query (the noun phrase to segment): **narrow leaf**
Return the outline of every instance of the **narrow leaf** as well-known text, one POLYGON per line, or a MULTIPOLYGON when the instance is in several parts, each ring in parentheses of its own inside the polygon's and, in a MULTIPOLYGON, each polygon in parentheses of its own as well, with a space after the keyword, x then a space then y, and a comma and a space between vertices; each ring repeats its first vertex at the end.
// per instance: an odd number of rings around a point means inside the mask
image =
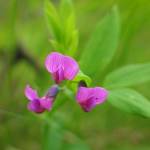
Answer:
POLYGON ((130 86, 138 84, 145 82, 150 81, 150 63, 146 63, 148 64, 139 64, 126 66, 117 70, 114 71, 106 76, 106 78, 104 82, 104 85, 109 88, 113 88, 122 87, 130 86))
POLYGON ((78 44, 78 36, 77 32, 78 34, 76 27, 76 19, 73 5, 72 0, 61 0, 60 9, 60 13, 63 29, 63 33, 64 39, 63 37, 64 43, 63 42, 64 46, 64 47, 66 51, 66 55, 67 54, 71 56, 74 56, 76 52, 78 44))
POLYGON ((50 149, 55 150, 61 150, 62 143, 63 133, 63 132, 60 125, 56 123, 52 123, 50 126, 47 122, 44 127, 43 138, 43 148, 41 149, 46 150, 52 150, 50 149))
POLYGON ((69 18, 68 17, 73 11, 73 7, 72 0, 61 0, 60 7, 60 14, 61 14, 63 19, 69 18))
POLYGON ((110 92, 108 100, 112 105, 122 110, 130 113, 135 114, 146 117, 150 117, 150 102, 143 96, 134 90, 130 89, 120 89, 118 90, 114 90, 110 91, 110 92))
POLYGON ((88 74, 92 76, 96 76, 100 75, 100 72, 109 64, 113 57, 116 51, 118 45, 118 41, 120 28, 119 16, 117 7, 113 7, 113 8, 109 14, 103 18, 103 20, 97 25, 95 30, 92 35, 90 40, 85 48, 85 49, 81 58, 81 64, 82 70, 87 72, 88 74))
POLYGON ((61 28, 60 19, 56 9, 52 3, 53 2, 51 2, 47 0, 45 0, 45 15, 47 22, 49 28, 52 35, 53 35, 56 40, 60 42, 62 40, 61 37, 61 28))

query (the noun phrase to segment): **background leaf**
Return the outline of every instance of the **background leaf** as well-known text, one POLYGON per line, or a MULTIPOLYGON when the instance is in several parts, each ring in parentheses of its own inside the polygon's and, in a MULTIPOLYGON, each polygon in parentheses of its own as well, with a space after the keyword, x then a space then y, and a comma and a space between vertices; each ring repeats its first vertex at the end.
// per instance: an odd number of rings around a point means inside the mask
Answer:
POLYGON ((77 49, 78 43, 78 32, 76 28, 76 22, 74 9, 73 5, 72 0, 61 0, 60 7, 60 16, 63 27, 63 34, 64 38, 63 36, 64 43, 63 43, 65 50, 68 55, 74 56, 77 49))
POLYGON ((96 76, 100 75, 100 72, 109 64, 113 57, 117 48, 119 35, 120 27, 119 16, 118 11, 116 7, 113 7, 113 8, 109 14, 103 18, 103 19, 97 26, 91 37, 90 41, 88 42, 86 47, 81 58, 81 66, 82 70, 88 73, 88 75, 94 76, 98 75, 96 76))
POLYGON ((66 20, 64 19, 68 18, 69 15, 71 15, 69 14, 73 12, 73 7, 72 0, 60 0, 60 14, 62 17, 62 19, 66 20))
POLYGON ((61 28, 60 19, 56 9, 53 4, 53 3, 47 0, 45 0, 45 15, 47 22, 49 28, 51 33, 52 33, 54 37, 57 41, 61 42, 62 38, 61 37, 61 28))
POLYGON ((126 66, 117 70, 114 71, 106 76, 106 78, 104 82, 105 87, 112 88, 123 87, 130 86, 141 83, 145 82, 150 80, 150 63, 146 63, 148 64, 142 64, 132 65, 126 66))
POLYGON ((48 123, 44 124, 43 140, 43 150, 61 150, 62 142, 63 135, 63 131, 61 125, 57 124, 59 123, 53 122, 53 124, 52 122, 50 126, 48 123))
POLYGON ((80 139, 76 137, 76 142, 72 144, 66 144, 64 149, 62 150, 90 150, 90 149, 87 144, 86 146, 86 143, 85 143, 80 139))
POLYGON ((143 96, 134 90, 130 89, 120 89, 118 90, 114 90, 110 91, 109 97, 108 101, 114 106, 124 111, 134 114, 140 115, 146 117, 150 117, 150 102, 143 96))
POLYGON ((74 56, 76 52, 78 44, 78 32, 76 28, 75 15, 72 2, 71 0, 61 0, 61 2, 59 8, 59 9, 53 5, 53 3, 47 0, 46 0, 45 5, 45 14, 50 32, 53 36, 55 38, 50 40, 50 41, 53 47, 54 48, 58 51, 60 51, 72 56, 74 56))

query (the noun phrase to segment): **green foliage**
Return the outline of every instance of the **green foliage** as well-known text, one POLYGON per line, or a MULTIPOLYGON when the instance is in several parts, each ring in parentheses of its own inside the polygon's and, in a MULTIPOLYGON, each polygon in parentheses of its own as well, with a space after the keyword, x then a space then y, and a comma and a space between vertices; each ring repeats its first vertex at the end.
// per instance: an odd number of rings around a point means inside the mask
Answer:
POLYGON ((47 21, 48 27, 49 25, 50 32, 53 36, 54 39, 51 39, 50 41, 52 45, 55 50, 60 51, 64 53, 66 53, 72 56, 74 56, 76 52, 78 44, 78 32, 75 25, 75 16, 73 6, 71 0, 62 0, 60 5, 59 10, 53 5, 53 3, 47 0, 46 0, 45 5, 45 14, 47 21))
POLYGON ((70 12, 74 14, 73 6, 72 1, 73 0, 60 0, 60 14, 62 18, 62 20, 64 20, 65 22, 66 18, 68 18, 70 16, 70 12))
POLYGON ((119 15, 117 7, 113 7, 110 13, 101 20, 98 24, 90 39, 90 40, 87 44, 81 58, 81 67, 83 71, 88 73, 91 76, 96 77, 94 76, 99 76, 102 72, 108 65, 111 61, 116 51, 118 44, 119 37, 120 27, 119 15))
MULTIPOLYGON (((77 136, 73 133, 65 129, 64 122, 65 120, 62 119, 63 116, 58 113, 55 115, 51 116, 51 122, 47 121, 47 123, 44 123, 43 132, 43 145, 42 149, 45 150, 52 150, 50 149, 59 150, 78 150, 76 149, 85 150, 89 150, 89 148, 84 141, 83 141, 77 136), (61 115, 61 119, 60 117, 61 115)), ((48 119, 46 118, 45 118, 46 120, 48 119)))
POLYGON ((0 108, 1 124, 0 131, 1 135, 0 140, 0 145, 1 149, 39 149, 43 139, 43 146, 41 149, 82 150, 88 150, 90 145, 91 149, 124 150, 129 149, 148 150, 150 146, 149 141, 149 120, 135 115, 149 117, 149 101, 142 95, 131 89, 121 89, 130 86, 134 86, 149 97, 150 84, 138 85, 138 84, 149 81, 149 64, 131 65, 110 72, 117 66, 122 66, 122 64, 130 64, 141 63, 149 61, 150 51, 149 38, 150 28, 150 1, 146 0, 138 0, 134 1, 128 0, 109 1, 103 0, 85 1, 81 0, 73 1, 75 5, 70 0, 47 0, 44 7, 45 15, 50 33, 50 38, 51 46, 48 42, 48 34, 44 20, 42 7, 44 2, 40 0, 23 0, 21 1, 13 0, 8 1, 0 0, 0 9, 1 13, 0 18, 0 78, 0 88, 1 104, 0 108), (28 102, 24 95, 25 84, 30 83, 37 91, 41 97, 53 83, 49 74, 44 67, 44 61, 46 56, 51 50, 53 45, 53 49, 72 56, 76 56, 77 59, 81 58, 81 67, 85 74, 80 72, 72 82, 67 82, 67 86, 62 88, 62 92, 57 98, 54 104, 52 111, 47 114, 47 118, 41 120, 39 115, 33 114, 27 110, 26 105, 28 102), (84 113, 76 103, 74 88, 72 91, 68 83, 77 87, 77 81, 84 80, 90 87, 91 81, 90 76, 95 83, 104 82, 104 88, 110 89, 108 102, 119 109, 134 115, 128 115, 120 113, 117 109, 110 107, 106 104, 99 106, 90 113, 84 113), (86 41, 88 34, 96 23, 99 18, 105 14, 116 3, 120 12, 115 8, 106 16, 99 23, 89 42, 86 41), (62 116, 57 120, 52 119, 57 113, 64 114, 65 126, 62 126, 63 123, 58 121, 62 116), (78 49, 78 32, 76 25, 76 15, 78 15, 78 24, 80 31, 80 46, 78 49), (40 136, 40 125, 46 124, 44 127, 44 135, 40 136), (117 52, 114 60, 113 57, 117 49, 118 37, 120 38, 118 53, 117 52), (120 30, 120 19, 122 24, 121 36, 119 36, 120 30), (85 43, 86 45, 84 52, 82 47, 85 43), (104 81, 102 77, 108 72, 104 81), (36 116, 34 120, 30 115, 36 116), (107 72, 102 71, 107 68, 107 72), (85 75, 87 72, 90 77, 85 75), (77 13, 74 10, 74 5, 77 13))
POLYGON ((130 113, 135 114, 146 117, 150 117, 150 102, 143 96, 134 90, 130 89, 120 89, 116 90, 111 90, 110 92, 108 101, 114 106, 122 110, 130 113))
MULTIPOLYGON (((0 51, 1 49, 1 48, 6 47, 7 49, 12 51, 12 49, 13 51, 16 43, 16 34, 15 29, 17 14, 17 0, 12 0, 8 2, 8 6, 6 8, 8 9, 7 13, 8 17, 2 21, 1 20, 0 27, 0 51)), ((3 12, 1 9, 1 13, 3 14, 3 12)))
POLYGON ((36 19, 25 23, 22 25, 18 25, 17 30, 17 36, 21 44, 19 45, 24 51, 28 50, 28 51, 24 53, 26 53, 32 58, 33 56, 37 58, 35 59, 40 61, 39 62, 42 66, 43 64, 43 59, 45 59, 45 55, 49 52, 50 52, 50 45, 48 41, 45 28, 45 24, 43 24, 44 19, 42 17, 40 20, 36 19), (38 23, 38 27, 37 25, 38 23), (40 54, 40 58, 39 56, 40 54))
POLYGON ((66 144, 64 150, 90 150, 88 146, 82 141, 80 139, 76 139, 76 142, 72 144, 66 144))
POLYGON ((18 64, 14 65, 14 68, 10 71, 9 75, 10 73, 10 78, 14 79, 13 80, 13 83, 11 83, 15 85, 15 88, 13 89, 18 88, 18 91, 21 91, 18 93, 21 93, 23 89, 22 89, 25 85, 26 84, 34 84, 35 79, 36 77, 36 73, 35 71, 27 62, 23 61, 18 64), (16 84, 15 81, 16 83, 19 79, 20 83, 21 84, 16 84), (23 77, 26 76, 26 78, 23 77))
POLYGON ((59 16, 56 9, 53 4, 53 3, 47 0, 45 2, 45 14, 47 21, 48 26, 50 30, 50 31, 56 40, 57 42, 61 42, 62 38, 61 40, 61 26, 59 16))
POLYGON ((63 134, 63 130, 61 126, 62 125, 60 125, 53 120, 53 124, 52 122, 50 126, 48 123, 44 124, 43 139, 43 148, 41 149, 46 150, 52 150, 50 149, 57 150, 61 150, 62 142, 63 134))
POLYGON ((138 84, 149 81, 150 79, 150 63, 146 63, 148 64, 139 64, 126 66, 122 68, 116 70, 107 75, 105 80, 104 83, 105 87, 111 88, 115 88, 124 87, 130 86, 138 84))

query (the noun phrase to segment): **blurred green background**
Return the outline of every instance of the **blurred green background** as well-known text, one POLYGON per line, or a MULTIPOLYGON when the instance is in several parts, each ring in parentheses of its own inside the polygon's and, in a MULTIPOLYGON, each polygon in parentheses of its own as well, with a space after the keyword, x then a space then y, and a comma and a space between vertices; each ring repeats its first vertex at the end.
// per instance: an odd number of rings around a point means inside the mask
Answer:
MULTIPOLYGON (((43 93, 51 84, 50 76, 44 68, 44 60, 46 56, 52 49, 49 40, 51 36, 48 31, 44 16, 43 5, 43 0, 0 0, 0 150, 41 150, 42 141, 46 139, 43 138, 43 120, 38 119, 26 109, 27 100, 24 96, 24 89, 27 83, 31 84, 35 87, 40 89, 39 93, 43 93)), ((66 99, 66 103, 60 107, 51 119, 52 125, 50 134, 51 150, 58 150, 59 148, 63 150, 85 150, 89 149, 94 150, 150 150, 150 120, 127 114, 116 109, 107 103, 97 107, 91 113, 84 113, 75 102, 64 97, 66 99)), ((121 33, 118 50, 113 62, 113 68, 108 68, 111 70, 127 64, 138 63, 142 63, 150 61, 150 0, 144 0, 74 0, 74 3, 77 16, 77 26, 79 30, 80 36, 78 56, 82 53, 82 49, 89 38, 90 34, 98 21, 109 11, 114 4, 118 5, 121 18, 121 33)), ((134 87, 150 99, 150 82, 134 87)), ((54 3, 58 3, 60 1, 55 0, 54 3)))

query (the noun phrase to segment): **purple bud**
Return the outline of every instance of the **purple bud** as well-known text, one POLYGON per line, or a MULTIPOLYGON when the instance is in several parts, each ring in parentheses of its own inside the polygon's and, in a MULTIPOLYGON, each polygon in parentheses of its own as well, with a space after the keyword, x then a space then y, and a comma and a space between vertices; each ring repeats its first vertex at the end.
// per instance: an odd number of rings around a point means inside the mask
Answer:
POLYGON ((46 97, 56 97, 59 91, 59 86, 57 85, 55 85, 51 87, 48 91, 46 95, 46 97))

